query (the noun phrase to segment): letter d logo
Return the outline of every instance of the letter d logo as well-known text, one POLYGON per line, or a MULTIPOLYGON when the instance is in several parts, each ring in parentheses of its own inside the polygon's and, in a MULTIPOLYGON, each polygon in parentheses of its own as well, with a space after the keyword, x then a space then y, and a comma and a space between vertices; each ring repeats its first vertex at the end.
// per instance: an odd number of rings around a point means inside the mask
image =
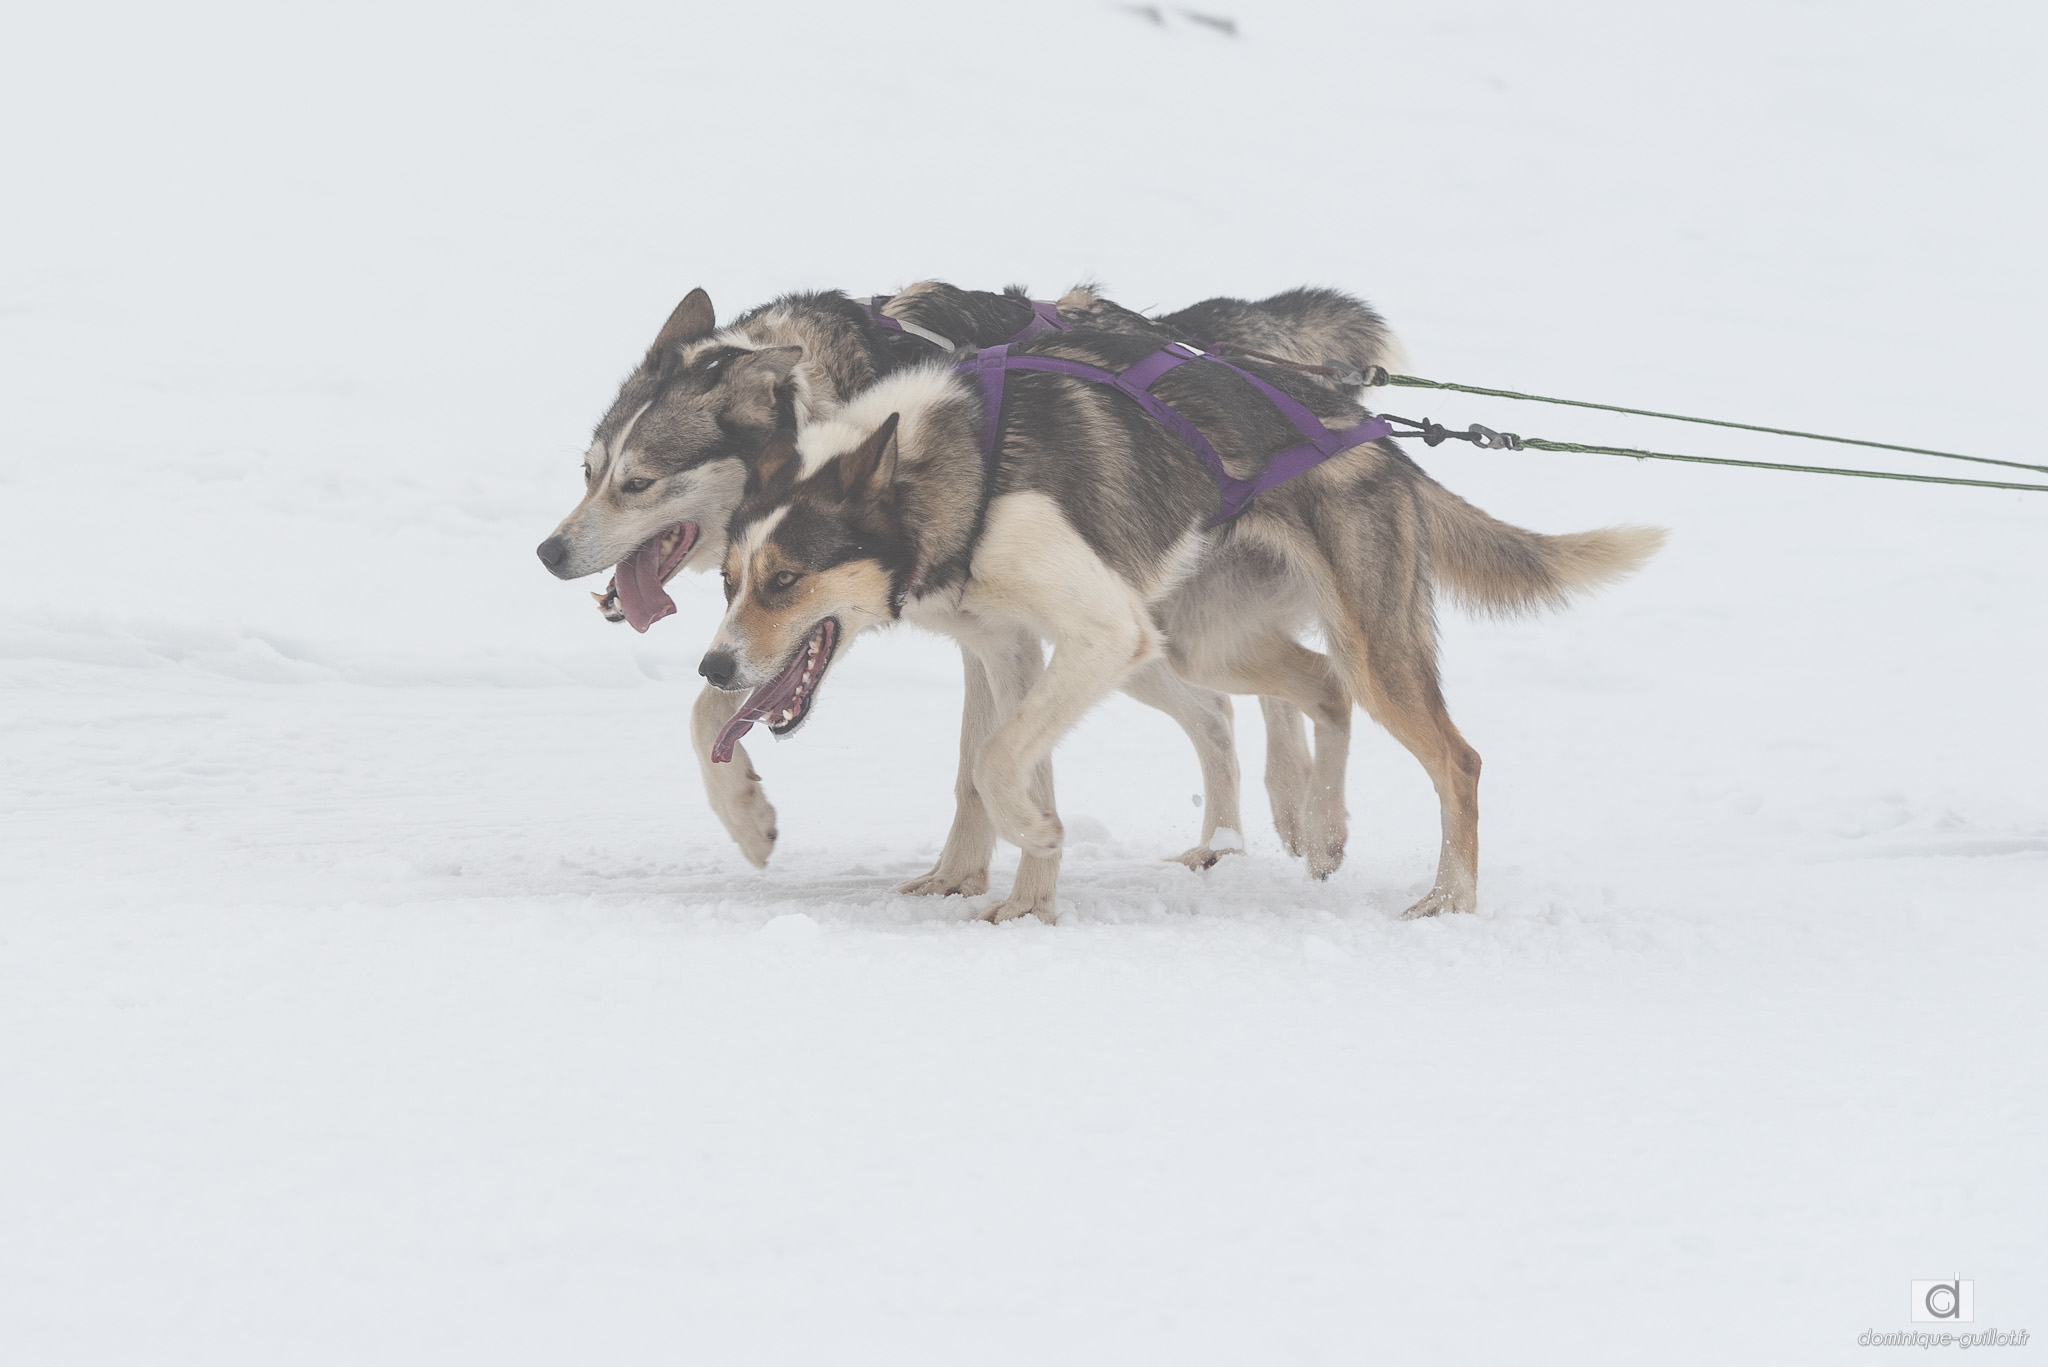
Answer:
POLYGON ((1974 1318, 1973 1295, 1973 1282, 1957 1279, 1946 1281, 1912 1281, 1912 1320, 1920 1322, 1972 1322, 1974 1318))

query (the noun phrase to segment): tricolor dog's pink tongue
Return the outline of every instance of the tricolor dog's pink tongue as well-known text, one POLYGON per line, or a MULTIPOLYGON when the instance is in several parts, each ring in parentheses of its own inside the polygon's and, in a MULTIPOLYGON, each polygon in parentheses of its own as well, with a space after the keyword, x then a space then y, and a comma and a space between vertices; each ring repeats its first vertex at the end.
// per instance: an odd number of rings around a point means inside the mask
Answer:
POLYGON ((716 763, 730 763, 736 743, 759 721, 770 717, 787 707, 807 707, 810 682, 805 679, 805 667, 811 650, 822 652, 813 679, 822 680, 822 669, 828 665, 839 628, 837 622, 827 618, 775 677, 754 689, 743 706, 722 729, 712 745, 711 758, 716 763))
POLYGON ((712 747, 712 760, 717 763, 731 762, 734 746, 752 727, 755 722, 767 717, 796 696, 797 665, 793 664, 777 676, 754 690, 740 710, 721 730, 712 747))
POLYGON ((751 730, 754 722, 759 719, 759 714, 750 715, 744 710, 725 725, 717 737, 712 748, 711 756, 714 763, 731 763, 734 748, 738 741, 751 730))

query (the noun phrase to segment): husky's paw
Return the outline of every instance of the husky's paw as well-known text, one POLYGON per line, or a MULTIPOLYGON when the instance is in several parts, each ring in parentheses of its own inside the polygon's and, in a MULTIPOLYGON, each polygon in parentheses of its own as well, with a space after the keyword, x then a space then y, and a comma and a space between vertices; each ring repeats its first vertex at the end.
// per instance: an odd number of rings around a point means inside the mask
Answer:
POLYGON ((899 894, 925 896, 978 896, 987 891, 989 880, 987 867, 963 874, 950 873, 941 867, 935 867, 931 872, 899 885, 894 891, 899 894))
POLYGON ((1409 920, 1426 918, 1448 913, 1470 912, 1474 910, 1474 897, 1469 893, 1458 893, 1440 886, 1432 888, 1430 892, 1403 913, 1402 919, 1409 920))
POLYGON ((1300 857, 1306 852, 1307 838, 1304 818, 1299 804, 1288 806, 1276 799, 1273 803, 1273 814, 1275 830, 1289 856, 1300 857))
POLYGON ((1318 880, 1327 879, 1343 864, 1348 837, 1348 817, 1340 802, 1324 807, 1311 804, 1305 813, 1301 842, 1309 873, 1318 880))
POLYGON ((1306 853, 1311 840, 1307 773, 1297 770, 1283 769, 1277 772, 1269 765, 1266 784, 1275 830, 1288 854, 1298 857, 1306 853))
POLYGON ((1240 847, 1211 848, 1206 845, 1199 845, 1179 854, 1165 857, 1165 862, 1176 862, 1196 872, 1204 871, 1212 867, 1226 855, 1242 852, 1240 847))
POLYGON ((993 923, 999 923, 1031 914, 1048 926, 1056 923, 1056 908, 1054 900, 1050 895, 1037 895, 1013 892, 1010 896, 989 905, 977 913, 978 919, 993 923))

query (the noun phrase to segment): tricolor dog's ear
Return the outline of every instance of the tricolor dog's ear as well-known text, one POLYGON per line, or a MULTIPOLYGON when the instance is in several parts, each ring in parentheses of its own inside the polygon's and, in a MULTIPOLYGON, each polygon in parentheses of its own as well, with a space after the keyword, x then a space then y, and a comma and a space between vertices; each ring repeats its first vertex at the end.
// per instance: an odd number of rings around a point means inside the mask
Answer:
POLYGON ((779 495, 793 485, 801 467, 797 449, 796 433, 784 428, 776 432, 755 461, 749 466, 745 492, 746 496, 779 495))
POLYGON ((841 489, 848 497, 862 497, 881 502, 892 501, 898 461, 897 431, 900 419, 900 413, 892 413, 859 447, 838 457, 837 464, 841 489))
POLYGON ((663 351, 673 346, 705 336, 715 331, 715 315, 712 303, 706 291, 700 287, 692 290, 674 309, 650 347, 650 355, 663 351))

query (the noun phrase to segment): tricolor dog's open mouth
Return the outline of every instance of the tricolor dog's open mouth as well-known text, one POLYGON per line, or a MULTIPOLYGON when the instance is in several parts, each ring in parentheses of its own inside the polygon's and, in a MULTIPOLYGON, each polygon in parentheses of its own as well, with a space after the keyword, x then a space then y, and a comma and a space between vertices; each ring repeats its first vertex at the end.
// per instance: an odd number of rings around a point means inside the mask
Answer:
POLYGON ((648 540, 630 557, 619 564, 605 594, 593 595, 610 618, 615 608, 638 632, 645 633, 654 623, 676 612, 676 606, 662 586, 677 572, 699 537, 699 524, 684 521, 648 540))
POLYGON ((755 689, 738 713, 723 727, 712 747, 712 761, 722 763, 731 761, 734 746, 756 721, 765 721, 774 735, 783 736, 795 730, 806 718, 816 690, 833 658, 840 627, 835 619, 827 618, 819 624, 775 677, 755 689))

